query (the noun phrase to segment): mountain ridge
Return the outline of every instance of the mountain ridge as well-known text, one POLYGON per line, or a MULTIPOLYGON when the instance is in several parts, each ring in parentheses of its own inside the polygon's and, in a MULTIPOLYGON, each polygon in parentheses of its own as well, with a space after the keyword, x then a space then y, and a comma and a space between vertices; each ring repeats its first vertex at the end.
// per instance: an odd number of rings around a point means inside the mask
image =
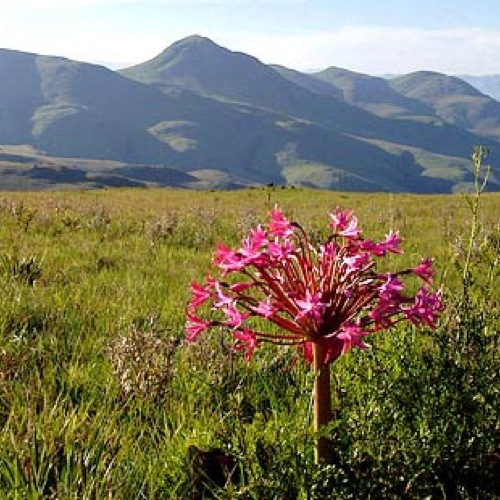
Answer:
MULTIPOLYGON (((496 106, 483 95, 453 94, 455 106, 466 106, 467 123, 460 122, 454 115, 419 95, 417 99, 390 81, 337 68, 309 75, 282 67, 265 65, 253 56, 221 47, 206 37, 196 35, 176 42, 148 61, 119 71, 63 58, 0 49, 0 145, 28 144, 50 156, 126 162, 118 173, 133 182, 167 183, 157 169, 175 169, 191 177, 176 177, 187 187, 200 186, 235 187, 258 183, 289 183, 321 188, 369 191, 446 192, 467 188, 473 179, 467 160, 476 142, 491 148, 493 161, 500 147, 496 133, 496 106), (143 176, 134 164, 142 165, 146 172, 143 176), (477 99, 473 102, 461 102, 465 97, 477 99)), ((494 167, 491 185, 493 189, 500 189, 499 175, 494 167)), ((111 171, 103 167, 103 175, 111 171)), ((36 175, 47 173, 38 169, 36 175)))

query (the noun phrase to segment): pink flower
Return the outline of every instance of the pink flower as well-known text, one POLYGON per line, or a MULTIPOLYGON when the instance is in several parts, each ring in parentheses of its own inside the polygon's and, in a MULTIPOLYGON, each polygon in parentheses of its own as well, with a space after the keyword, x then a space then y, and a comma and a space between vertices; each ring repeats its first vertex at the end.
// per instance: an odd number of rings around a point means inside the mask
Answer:
POLYGON ((322 243, 314 244, 304 229, 286 219, 278 207, 269 213, 269 224, 252 229, 236 252, 220 242, 216 249, 213 263, 221 278, 233 272, 231 283, 209 277, 204 285, 193 282, 190 287, 192 296, 187 312, 187 339, 193 342, 202 332, 216 326, 231 333, 236 343, 234 349, 244 351, 246 360, 251 359, 255 350, 265 342, 296 347, 308 363, 313 359, 314 345, 321 344, 325 363, 330 363, 353 348, 365 349, 364 337, 403 321, 434 327, 442 308, 441 291, 433 293, 425 286, 413 296, 403 295, 405 277, 416 276, 429 283, 432 275, 432 259, 423 259, 417 267, 386 273, 375 272, 378 257, 384 257, 388 253, 401 254, 401 239, 397 232, 389 232, 380 244, 363 238, 353 211, 337 209, 329 215, 332 234, 322 243), (215 317, 210 321, 193 316, 193 310, 208 302, 212 305, 210 312, 215 317), (254 331, 251 321, 257 317, 275 326, 268 331, 254 331))
POLYGON ((278 241, 270 241, 268 245, 268 254, 270 258, 274 261, 276 260, 280 261, 287 258, 291 254, 296 250, 293 244, 290 240, 286 240, 282 241, 276 240, 278 241))
POLYGON ((381 296, 391 298, 395 297, 399 297, 401 292, 403 291, 403 284, 401 280, 397 276, 389 274, 387 277, 386 282, 381 285, 379 289, 381 296))
POLYGON ((411 272, 419 277, 428 283, 432 283, 432 278, 434 274, 433 268, 433 259, 429 258, 424 258, 418 266, 411 268, 411 272))
POLYGON ((376 331, 389 328, 394 324, 390 318, 399 312, 399 308, 393 305, 390 301, 382 299, 369 313, 369 317, 376 331))
POLYGON ((211 297, 211 293, 208 289, 208 286, 202 286, 196 282, 191 282, 190 289, 192 293, 192 298, 190 303, 188 307, 190 311, 196 310, 198 308, 204 303, 211 297))
POLYGON ((188 322, 186 326, 187 335, 186 338, 189 342, 193 342, 197 340, 198 335, 212 326, 212 321, 204 320, 190 313, 187 313, 188 322))
POLYGON ((359 270, 370 262, 370 256, 367 252, 362 252, 351 256, 345 257, 343 260, 350 270, 359 270))
POLYGON ((251 230, 250 233, 250 241, 253 248, 259 249, 265 246, 265 245, 268 241, 267 236, 267 234, 260 224, 257 228, 251 230))
POLYGON ((352 211, 348 210, 343 211, 338 207, 333 214, 331 212, 329 215, 331 219, 330 227, 338 234, 347 238, 357 238, 361 232, 358 227, 358 219, 354 216, 352 211))
POLYGON ((239 261, 245 265, 252 264, 258 264, 259 260, 265 260, 265 254, 263 250, 263 246, 267 241, 266 234, 260 226, 252 231, 250 237, 243 240, 243 245, 238 253, 241 257, 241 261, 239 261))
POLYGON ((224 293, 219 282, 215 282, 214 286, 215 290, 215 296, 216 300, 213 305, 213 307, 218 308, 224 307, 232 304, 234 299, 224 293))
POLYGON ((284 217, 282 212, 277 206, 269 212, 270 220, 268 225, 269 233, 274 237, 287 237, 291 236, 294 232, 294 228, 292 224, 284 217))
POLYGON ((226 325, 232 328, 239 328, 244 321, 248 318, 249 314, 242 313, 234 304, 231 304, 223 310, 227 317, 226 325))
POLYGON ((240 255, 223 244, 219 243, 216 250, 213 262, 218 267, 222 270, 224 274, 236 271, 241 270, 245 265, 240 255))
POLYGON ((397 233, 390 231, 386 236, 385 240, 379 243, 376 243, 370 240, 365 240, 360 243, 362 249, 368 252, 372 255, 380 257, 385 256, 387 252, 398 254, 404 253, 399 246, 401 244, 402 240, 397 233))
POLYGON ((321 302, 321 293, 316 293, 312 295, 309 290, 306 290, 306 294, 305 298, 300 300, 296 300, 295 302, 299 309, 296 318, 298 320, 304 317, 309 317, 315 319, 319 319, 323 311, 328 304, 321 302))
POLYGON ((259 345, 256 334, 252 331, 247 328, 244 328, 241 330, 233 332, 233 337, 237 342, 233 349, 236 350, 245 350, 245 357, 246 361, 250 361, 252 357, 255 350, 259 345))
POLYGON ((427 288, 421 288, 416 295, 413 303, 411 306, 402 308, 407 318, 416 325, 422 325, 424 324, 430 327, 434 327, 439 314, 444 308, 441 300, 442 296, 442 289, 432 294, 431 294, 427 288))
POLYGON ((399 237, 399 233, 395 233, 391 230, 386 236, 386 238, 381 244, 386 252, 389 252, 397 254, 404 253, 399 247, 402 241, 403 240, 399 237))
POLYGON ((266 319, 270 317, 274 314, 275 310, 271 302, 269 297, 267 300, 259 302, 258 306, 254 307, 252 307, 252 310, 260 316, 261 316, 266 319))
POLYGON ((343 341, 342 349, 341 353, 344 354, 348 352, 354 346, 365 350, 368 346, 364 343, 362 339, 369 334, 369 333, 361 329, 358 325, 346 324, 339 333, 336 337, 343 341))

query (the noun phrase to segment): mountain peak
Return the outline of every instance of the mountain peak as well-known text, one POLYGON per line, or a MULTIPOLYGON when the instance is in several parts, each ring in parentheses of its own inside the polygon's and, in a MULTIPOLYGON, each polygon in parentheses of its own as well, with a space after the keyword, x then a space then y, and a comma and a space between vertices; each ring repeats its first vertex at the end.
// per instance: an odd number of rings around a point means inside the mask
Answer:
POLYGON ((199 35, 192 35, 175 42, 168 47, 156 57, 152 60, 161 60, 168 59, 179 56, 189 56, 189 54, 196 55, 206 53, 212 53, 219 50, 225 50, 210 39, 199 35))
POLYGON ((248 88, 257 87, 262 83, 261 78, 266 76, 282 83, 283 79, 271 69, 252 56, 242 53, 233 51, 218 45, 208 38, 197 35, 193 35, 176 42, 152 59, 143 63, 120 71, 125 76, 146 83, 175 85, 206 94, 220 94, 223 88, 225 93, 237 92, 231 97, 238 97, 240 92, 248 93, 248 88))
POLYGON ((389 81, 390 85, 399 92, 410 97, 431 102, 452 95, 465 95, 477 97, 482 95, 481 92, 468 83, 456 77, 432 71, 418 71, 394 78, 389 81))
POLYGON ((196 69, 200 65, 212 61, 218 57, 222 57, 232 53, 228 50, 218 45, 208 38, 198 35, 192 35, 178 41, 169 46, 159 54, 148 61, 119 71, 124 75, 148 83, 164 83, 167 76, 183 74, 187 69, 188 73, 196 69))
POLYGON ((218 46, 212 40, 206 37, 196 34, 185 37, 171 44, 169 48, 184 46, 218 46))

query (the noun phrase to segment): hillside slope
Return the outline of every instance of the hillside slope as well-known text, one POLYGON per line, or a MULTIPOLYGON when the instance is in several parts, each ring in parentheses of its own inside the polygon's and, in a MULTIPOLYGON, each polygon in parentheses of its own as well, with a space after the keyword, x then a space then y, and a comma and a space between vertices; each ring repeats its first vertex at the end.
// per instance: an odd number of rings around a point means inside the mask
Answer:
POLYGON ((432 108, 437 116, 449 123, 477 134, 497 140, 500 140, 500 103, 492 98, 482 93, 466 82, 458 78, 438 73, 426 71, 420 71, 389 80, 389 85, 397 92, 409 98, 414 99, 432 108))

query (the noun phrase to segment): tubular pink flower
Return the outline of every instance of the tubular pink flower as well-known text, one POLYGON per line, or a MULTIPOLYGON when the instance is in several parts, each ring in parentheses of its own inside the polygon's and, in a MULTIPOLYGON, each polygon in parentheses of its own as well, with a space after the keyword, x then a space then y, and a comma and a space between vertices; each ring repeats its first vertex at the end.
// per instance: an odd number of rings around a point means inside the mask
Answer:
POLYGON ((291 236, 294 232, 294 228, 291 222, 286 219, 283 215, 282 211, 276 206, 273 210, 269 212, 270 220, 268 226, 269 232, 271 236, 276 237, 287 237, 291 236))
POLYGON ((223 309, 227 317, 227 319, 225 323, 228 327, 233 328, 239 328, 246 319, 248 318, 249 314, 241 312, 233 303, 223 309))
POLYGON ((234 299, 224 293, 219 282, 215 282, 214 286, 215 290, 215 294, 214 295, 216 300, 214 302, 213 307, 215 308, 219 308, 231 305, 233 303, 234 299))
POLYGON ((202 286, 196 282, 193 281, 190 285, 190 289, 192 293, 192 298, 188 308, 191 312, 197 309, 208 300, 212 296, 207 286, 202 286))
POLYGON ((186 326, 187 335, 186 338, 189 342, 193 342, 197 340, 198 335, 212 326, 212 321, 204 320, 190 313, 187 313, 188 322, 186 326))
POLYGON ((382 284, 379 288, 380 293, 382 297, 390 298, 395 297, 399 297, 404 288, 403 283, 399 278, 400 277, 390 274, 387 277, 386 282, 382 284))
POLYGON ((361 235, 361 231, 358 227, 358 219, 354 215, 351 210, 343 210, 339 208, 336 208, 335 213, 330 213, 329 215, 331 219, 330 226, 333 229, 334 233, 349 239, 352 238, 354 239, 359 237, 361 235))
POLYGON ((345 237, 348 238, 356 238, 360 235, 360 231, 358 227, 358 221, 356 217, 352 217, 348 224, 346 228, 340 231, 339 232, 340 235, 345 237))
POLYGON ((424 258, 418 266, 411 268, 411 272, 422 279, 428 283, 431 283, 434 275, 433 264, 433 259, 429 258, 424 258))
POLYGON ((364 343, 362 339, 370 333, 363 330, 357 325, 346 324, 337 336, 337 338, 343 340, 342 352, 340 353, 344 354, 348 352, 354 346, 365 350, 368 346, 364 343))
POLYGON ((219 267, 223 272, 225 274, 232 272, 241 270, 245 265, 240 255, 223 244, 219 243, 216 250, 213 261, 215 266, 219 267))
POLYGON ((381 297, 373 309, 368 313, 369 320, 373 325, 375 331, 391 328, 394 323, 392 319, 402 313, 400 304, 387 298, 381 297))
POLYGON ((271 303, 270 298, 267 299, 267 300, 259 302, 258 306, 252 308, 252 310, 260 316, 267 319, 271 317, 274 313, 275 309, 271 303))
POLYGON ((262 246, 268 241, 264 234, 262 234, 262 228, 259 227, 251 233, 250 237, 243 240, 243 245, 237 253, 241 259, 239 263, 245 266, 252 264, 257 265, 261 264, 266 261, 266 256, 262 246))
POLYGON ((281 261, 286 258, 296 250, 292 242, 288 240, 281 241, 277 240, 274 241, 270 241, 268 245, 268 254, 270 258, 274 261, 276 260, 281 261))
POLYGON ((328 304, 321 302, 321 294, 316 292, 313 296, 308 289, 306 291, 306 295, 304 299, 298 300, 295 301, 297 306, 298 306, 299 310, 296 316, 296 319, 300 319, 304 317, 310 317, 316 320, 320 319, 323 310, 324 310, 328 304))
POLYGON ((330 226, 335 233, 339 233, 345 230, 349 227, 351 220, 353 216, 353 212, 350 210, 343 210, 337 206, 334 213, 330 213, 329 216, 331 219, 330 226))
POLYGON ((367 252, 362 252, 351 256, 347 256, 343 259, 344 263, 348 266, 348 269, 355 271, 360 269, 370 262, 370 256, 367 252))
POLYGON ((268 242, 267 238, 267 234, 260 224, 257 228, 250 230, 250 242, 253 248, 260 249, 265 246, 268 242))
POLYGON ((402 241, 397 232, 390 231, 386 236, 386 238, 381 244, 386 252, 389 252, 397 254, 403 253, 404 252, 400 249, 400 245, 402 241))
POLYGON ((260 346, 256 334, 248 328, 243 328, 242 330, 233 332, 233 337, 237 342, 233 349, 236 350, 242 350, 245 352, 245 356, 246 361, 250 361, 256 348, 260 346))
POLYGON ((441 289, 431 295, 426 287, 419 289, 412 305, 403 309, 409 321, 416 325, 426 325, 430 327, 434 327, 439 314, 443 309, 443 305, 441 299, 442 293, 441 289))

